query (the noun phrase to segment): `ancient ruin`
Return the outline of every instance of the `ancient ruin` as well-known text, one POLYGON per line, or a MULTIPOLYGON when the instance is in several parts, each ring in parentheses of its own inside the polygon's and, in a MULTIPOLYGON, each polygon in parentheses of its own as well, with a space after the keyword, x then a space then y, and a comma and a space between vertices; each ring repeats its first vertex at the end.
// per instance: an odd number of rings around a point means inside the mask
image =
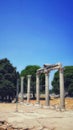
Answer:
MULTIPOLYGON (((65 103, 64 99, 65 101, 64 96, 64 80, 63 69, 62 64, 58 63, 56 64, 51 64, 53 65, 48 64, 44 64, 42 68, 38 69, 36 73, 36 105, 40 105, 40 86, 39 82, 40 84, 39 77, 41 73, 44 73, 45 75, 45 106, 43 107, 48 108, 50 107, 49 92, 49 75, 50 71, 58 69, 56 70, 59 70, 59 77, 60 81, 59 79, 60 87, 60 109, 64 109, 65 107, 65 103)), ((30 98, 30 89, 31 75, 26 76, 28 77, 27 88, 27 104, 29 104, 30 98)), ((21 101, 23 101, 23 83, 24 77, 21 77, 21 101)))
MULTIPOLYGON (((27 75, 27 100, 28 101, 24 102, 24 87, 25 77, 21 77, 21 99, 19 103, 18 101, 18 97, 16 104, 14 103, 8 104, 4 103, 0 104, 0 130, 68 130, 66 129, 71 130, 73 129, 73 123, 70 122, 73 122, 73 105, 71 106, 72 108, 72 110, 67 110, 67 104, 69 108, 69 105, 66 103, 70 102, 70 100, 72 101, 71 104, 73 104, 73 101, 73 100, 69 99, 66 99, 64 102, 64 80, 63 69, 62 64, 61 65, 60 63, 51 65, 47 64, 43 65, 43 67, 37 70, 36 75, 36 103, 32 105, 30 99, 31 79, 31 75, 27 75), (57 108, 50 105, 52 100, 49 99, 49 94, 50 96, 49 89, 49 76, 51 71, 56 69, 59 71, 59 75, 60 83, 59 81, 60 87, 60 106, 57 108), (40 97, 40 74, 43 73, 45 74, 45 106, 43 103, 43 107, 41 104, 40 97), (66 111, 65 108, 65 102, 66 104, 66 111), (49 108, 47 109, 41 109, 43 108, 49 108), (55 109, 56 111, 53 110, 55 109), (16 111, 15 109, 16 107, 16 111)), ((17 80, 17 98, 18 96, 18 92, 19 80, 17 80)), ((56 100, 58 100, 57 98, 56 100)))

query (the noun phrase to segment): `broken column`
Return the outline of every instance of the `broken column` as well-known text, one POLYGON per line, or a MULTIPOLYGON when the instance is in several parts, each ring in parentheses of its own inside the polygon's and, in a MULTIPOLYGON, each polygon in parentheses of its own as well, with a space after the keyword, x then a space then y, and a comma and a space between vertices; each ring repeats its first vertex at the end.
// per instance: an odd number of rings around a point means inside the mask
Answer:
POLYGON ((60 108, 63 109, 65 108, 65 103, 64 90, 64 81, 63 68, 60 68, 59 70, 59 74, 60 78, 59 76, 60 80, 60 108))
POLYGON ((28 75, 27 78, 28 78, 27 85, 27 102, 29 105, 30 99, 30 85, 31 75, 28 75))

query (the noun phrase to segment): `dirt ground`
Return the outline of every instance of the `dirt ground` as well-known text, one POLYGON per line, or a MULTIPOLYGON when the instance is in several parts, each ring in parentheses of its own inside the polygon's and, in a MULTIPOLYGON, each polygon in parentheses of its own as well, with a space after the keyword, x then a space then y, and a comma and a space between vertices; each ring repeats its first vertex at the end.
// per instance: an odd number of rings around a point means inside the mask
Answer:
MULTIPOLYGON (((30 105, 25 104, 27 103, 20 103, 16 105, 15 103, 11 104, 13 103, 7 104, 9 103, 0 103, 0 121, 6 121, 13 127, 10 129, 11 128, 7 129, 3 129, 7 127, 4 126, 2 129, 0 125, 0 130, 15 130, 13 129, 18 130, 73 130, 73 99, 71 98, 66 98, 65 101, 66 106, 66 110, 61 112, 62 111, 53 110, 48 108, 48 109, 39 107, 35 107, 37 106, 33 105, 32 104, 36 104, 34 103, 36 102, 35 100, 31 100, 30 103, 32 103, 31 105, 30 105)), ((50 104, 53 105, 59 105, 60 101, 59 99, 52 99, 51 101, 50 99, 50 104)), ((44 99, 39 102, 44 105, 45 103, 44 99)), ((26 102, 25 100, 24 102, 26 102)))
MULTIPOLYGON (((66 110, 73 110, 73 98, 65 98, 65 106, 66 110)), ((10 110, 12 109, 13 110, 16 105, 14 105, 10 103, 11 104, 5 103, 0 103, 0 110, 4 110, 3 111, 11 109, 10 110), (9 107, 10 105, 11 107, 12 108, 9 107)), ((60 99, 58 98, 56 99, 51 99, 50 101, 50 105, 59 105, 60 103, 60 99)), ((42 105, 45 105, 45 100, 40 100, 40 104, 42 105)), ((36 102, 36 100, 30 100, 30 103, 35 104, 36 102)), ((24 104, 25 103, 28 101, 24 100, 24 104)))
MULTIPOLYGON (((65 98, 65 106, 66 110, 73 110, 73 98, 65 98)), ((56 99, 51 99, 50 101, 50 105, 59 105, 60 103, 60 99, 58 98, 56 99)), ((40 104, 45 105, 45 100, 40 100, 40 104)), ((34 104, 35 104, 36 101, 34 100, 29 101, 34 104)), ((25 100, 25 102, 26 102, 26 101, 25 100)))

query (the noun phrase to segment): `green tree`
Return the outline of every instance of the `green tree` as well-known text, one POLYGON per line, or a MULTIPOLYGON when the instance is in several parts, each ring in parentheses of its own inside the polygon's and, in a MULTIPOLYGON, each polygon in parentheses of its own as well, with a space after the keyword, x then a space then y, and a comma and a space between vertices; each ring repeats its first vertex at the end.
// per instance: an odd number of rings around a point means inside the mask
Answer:
POLYGON ((5 59, 1 59, 0 62, 0 98, 3 102, 3 100, 8 101, 6 100, 10 101, 13 100, 14 96, 15 98, 16 92, 16 83, 18 76, 19 78, 19 74, 20 73, 16 72, 16 68, 14 67, 13 66, 7 58, 3 58, 5 59))
MULTIPOLYGON (((71 96, 73 96, 73 66, 65 66, 64 69, 64 80, 65 92, 69 92, 67 93, 71 96)), ((59 83, 59 72, 57 71, 54 75, 53 81, 52 82, 53 90, 55 93, 59 93, 59 88, 60 90, 59 83)))
MULTIPOLYGON (((37 65, 28 65, 28 66, 26 66, 26 68, 23 70, 21 71, 21 76, 24 76, 25 78, 24 78, 24 92, 27 92, 27 75, 31 75, 31 92, 33 93, 33 96, 35 98, 35 91, 36 91, 36 71, 37 71, 37 69, 39 69, 41 67, 37 65)), ((40 81, 42 81, 40 82, 40 86, 41 86, 41 88, 40 89, 41 89, 41 91, 44 91, 44 87, 43 87, 44 82, 46 81, 44 79, 45 77, 44 77, 44 74, 42 74, 40 75, 40 81), (42 83, 41 82, 42 82, 42 83), (42 89, 41 88, 42 88, 42 89)))

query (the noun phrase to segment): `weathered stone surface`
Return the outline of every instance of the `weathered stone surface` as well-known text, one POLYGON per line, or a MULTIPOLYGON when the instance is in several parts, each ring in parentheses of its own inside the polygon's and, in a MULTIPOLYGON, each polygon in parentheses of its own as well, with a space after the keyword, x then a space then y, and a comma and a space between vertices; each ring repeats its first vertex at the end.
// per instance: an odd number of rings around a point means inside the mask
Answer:
POLYGON ((8 125, 7 130, 14 130, 14 128, 9 126, 8 125))
POLYGON ((6 125, 2 125, 1 127, 0 125, 0 130, 7 130, 7 126, 6 125))

